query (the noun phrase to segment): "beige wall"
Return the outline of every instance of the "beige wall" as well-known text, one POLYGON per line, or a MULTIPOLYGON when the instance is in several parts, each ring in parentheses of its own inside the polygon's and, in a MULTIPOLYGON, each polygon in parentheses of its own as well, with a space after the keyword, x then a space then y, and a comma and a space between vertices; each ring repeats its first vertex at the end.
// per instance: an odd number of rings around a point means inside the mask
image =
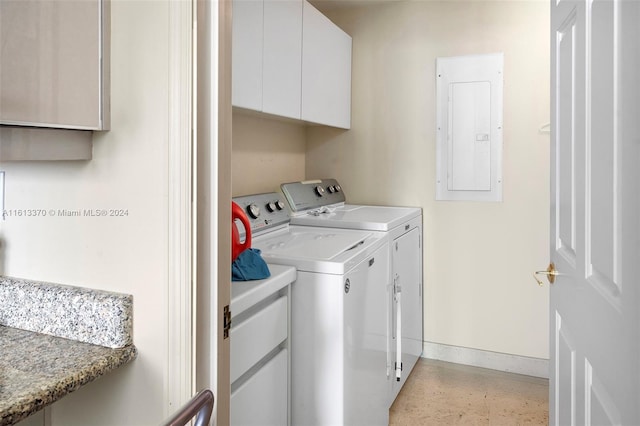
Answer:
POLYGON ((418 206, 423 208, 424 219, 425 341, 538 358, 548 358, 548 287, 538 288, 531 272, 544 268, 548 262, 549 206, 549 136, 538 132, 540 125, 549 121, 549 5, 541 1, 449 1, 445 2, 409 1, 329 11, 327 15, 353 37, 352 130, 345 132, 320 127, 307 129, 306 178, 333 176, 343 183, 350 202, 418 206), (504 199, 503 203, 435 202, 435 57, 488 53, 505 52, 504 123, 504 199))
POLYGON ((51 425, 157 425, 165 418, 168 351, 168 207, 168 149, 169 63, 169 3, 165 1, 113 1, 111 5, 112 24, 111 71, 112 129, 95 137, 93 160, 86 162, 44 162, 0 163, 0 170, 6 171, 6 209, 128 209, 127 217, 75 217, 9 218, 0 224, 0 232, 4 247, 1 274, 133 294, 134 300, 134 342, 139 351, 138 358, 130 364, 70 394, 51 407, 51 425))
POLYGON ((232 185, 233 196, 237 196, 277 191, 281 183, 294 181, 303 180, 305 171, 305 128, 304 124, 288 120, 282 120, 247 112, 242 110, 233 112, 232 185))

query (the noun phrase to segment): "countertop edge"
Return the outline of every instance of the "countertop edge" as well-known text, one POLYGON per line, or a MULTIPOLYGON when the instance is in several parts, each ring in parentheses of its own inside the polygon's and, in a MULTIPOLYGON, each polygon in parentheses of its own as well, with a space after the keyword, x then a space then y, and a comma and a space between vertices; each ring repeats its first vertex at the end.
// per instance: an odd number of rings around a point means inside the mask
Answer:
POLYGON ((109 352, 100 356, 89 366, 75 371, 53 385, 38 389, 29 395, 16 400, 9 409, 1 413, 0 426, 11 425, 17 423, 47 406, 59 400, 68 394, 114 370, 136 359, 138 352, 134 344, 121 348, 104 348, 109 352))
POLYGON ((243 312, 265 297, 278 291, 295 281, 297 277, 297 272, 295 268, 291 266, 272 264, 267 264, 271 272, 271 276, 263 280, 245 281, 234 281, 231 285, 231 295, 230 306, 233 315, 237 315, 243 312))

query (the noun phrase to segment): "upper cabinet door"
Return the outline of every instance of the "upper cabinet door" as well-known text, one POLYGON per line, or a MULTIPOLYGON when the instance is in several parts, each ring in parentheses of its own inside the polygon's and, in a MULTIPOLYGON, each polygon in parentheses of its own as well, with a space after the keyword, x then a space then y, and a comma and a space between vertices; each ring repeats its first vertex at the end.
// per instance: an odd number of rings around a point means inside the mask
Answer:
POLYGON ((301 79, 302 45, 302 0, 264 0, 264 36, 263 59, 263 100, 262 111, 268 113, 291 118, 300 119, 301 115, 301 79))
POLYGON ((109 17, 107 0, 24 0, 20 1, 0 1, 0 124, 90 130, 105 130, 109 128, 109 17))
POLYGON ((239 107, 262 111, 263 72, 263 0, 233 0, 232 42, 232 104, 239 107))
POLYGON ((351 77, 351 37, 345 33, 306 1, 300 0, 233 0, 233 91, 232 102, 233 106, 315 123, 350 129, 351 77))
POLYGON ((303 120, 347 129, 350 128, 351 84, 351 64, 352 38, 305 0, 303 8, 302 91, 302 107, 301 114, 303 120))

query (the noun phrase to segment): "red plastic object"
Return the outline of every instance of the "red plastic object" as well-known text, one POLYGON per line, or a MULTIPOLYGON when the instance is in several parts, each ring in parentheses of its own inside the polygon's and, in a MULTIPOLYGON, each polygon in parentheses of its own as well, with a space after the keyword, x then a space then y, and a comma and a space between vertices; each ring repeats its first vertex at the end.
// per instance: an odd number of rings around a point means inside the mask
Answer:
POLYGON ((243 209, 239 205, 232 201, 232 239, 231 243, 232 249, 232 262, 236 259, 240 253, 251 247, 251 225, 243 209), (239 219, 245 228, 245 238, 244 242, 240 242, 240 234, 236 223, 236 219, 239 219))

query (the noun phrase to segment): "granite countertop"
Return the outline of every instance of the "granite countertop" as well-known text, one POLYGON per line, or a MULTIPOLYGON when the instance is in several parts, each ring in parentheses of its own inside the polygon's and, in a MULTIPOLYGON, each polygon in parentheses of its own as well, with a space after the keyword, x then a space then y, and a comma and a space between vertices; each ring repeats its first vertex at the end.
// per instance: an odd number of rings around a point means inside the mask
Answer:
POLYGON ((0 425, 11 425, 25 418, 85 384, 135 359, 137 352, 134 345, 115 349, 9 327, 0 326, 0 425))
POLYGON ((51 335, 113 348, 125 347, 132 344, 133 300, 131 295, 67 285, 0 276, 0 325, 51 335))
POLYGON ((133 344, 133 297, 130 295, 80 287, 0 276, 0 426, 14 424, 89 382, 135 359, 138 352, 133 344))

